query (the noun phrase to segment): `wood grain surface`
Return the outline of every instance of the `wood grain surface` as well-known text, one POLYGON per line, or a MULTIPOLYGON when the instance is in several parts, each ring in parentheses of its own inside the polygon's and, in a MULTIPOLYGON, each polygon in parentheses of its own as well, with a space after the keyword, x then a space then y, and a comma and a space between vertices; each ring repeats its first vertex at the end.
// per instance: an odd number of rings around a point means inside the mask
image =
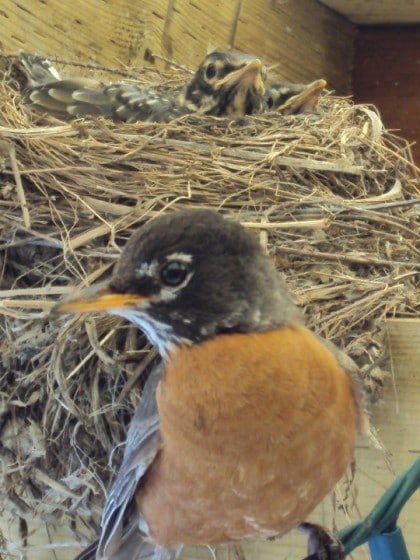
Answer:
POLYGON ((329 86, 341 94, 348 94, 354 26, 337 14, 314 0, 294 0, 290 3, 279 0, 164 0, 144 0, 136 2, 129 0, 74 0, 68 3, 57 0, 2 0, 0 8, 0 48, 7 54, 21 49, 51 57, 58 56, 73 60, 92 61, 112 67, 120 67, 124 65, 141 66, 149 63, 151 53, 163 56, 190 67, 195 68, 208 50, 232 48, 241 51, 255 53, 268 63, 277 65, 275 74, 284 81, 308 82, 320 78, 327 79, 329 86))

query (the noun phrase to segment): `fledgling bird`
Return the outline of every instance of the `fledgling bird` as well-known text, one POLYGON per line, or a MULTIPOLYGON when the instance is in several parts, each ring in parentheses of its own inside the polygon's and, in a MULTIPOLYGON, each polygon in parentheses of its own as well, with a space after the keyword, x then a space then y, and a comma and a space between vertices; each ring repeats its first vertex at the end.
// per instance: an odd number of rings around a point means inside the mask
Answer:
POLYGON ((327 84, 326 80, 320 79, 306 85, 287 83, 275 83, 267 85, 264 97, 265 105, 265 110, 279 112, 285 115, 294 115, 314 111, 319 101, 321 95, 327 84))
POLYGON ((197 209, 171 213, 152 220, 135 232, 126 245, 109 281, 74 294, 55 306, 54 312, 102 312, 123 317, 136 324, 159 350, 163 362, 150 374, 128 432, 124 458, 104 508, 99 540, 79 555, 76 560, 138 560, 151 556, 156 560, 170 560, 184 544, 214 545, 249 538, 265 538, 283 534, 297 526, 310 531, 314 552, 323 546, 334 560, 343 558, 343 551, 333 538, 303 520, 333 488, 352 459, 356 431, 364 417, 358 379, 347 370, 349 360, 338 349, 313 335, 303 324, 301 315, 286 291, 273 264, 254 237, 238 223, 225 219, 214 211, 197 209))
POLYGON ((19 53, 19 59, 28 77, 30 85, 25 94, 24 101, 45 112, 54 114, 62 118, 78 117, 102 116, 118 121, 134 122, 139 121, 168 122, 178 117, 189 114, 199 114, 221 116, 235 118, 259 112, 263 105, 265 68, 259 59, 255 56, 215 51, 207 55, 199 66, 192 79, 185 87, 161 92, 155 88, 120 82, 106 84, 90 78, 62 78, 49 61, 23 52, 19 53))

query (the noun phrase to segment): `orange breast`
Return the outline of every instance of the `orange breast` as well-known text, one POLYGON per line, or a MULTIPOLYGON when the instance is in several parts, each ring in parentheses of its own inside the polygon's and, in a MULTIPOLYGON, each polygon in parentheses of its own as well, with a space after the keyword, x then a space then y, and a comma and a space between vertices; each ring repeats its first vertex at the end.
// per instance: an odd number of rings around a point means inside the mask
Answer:
POLYGON ((290 327, 263 333, 220 336, 189 348, 178 348, 172 356, 157 394, 163 440, 163 448, 148 472, 135 498, 149 526, 153 540, 162 545, 220 543, 239 538, 266 536, 284 533, 303 520, 331 489, 344 472, 352 457, 356 427, 356 409, 349 380, 332 355, 303 327, 290 327))

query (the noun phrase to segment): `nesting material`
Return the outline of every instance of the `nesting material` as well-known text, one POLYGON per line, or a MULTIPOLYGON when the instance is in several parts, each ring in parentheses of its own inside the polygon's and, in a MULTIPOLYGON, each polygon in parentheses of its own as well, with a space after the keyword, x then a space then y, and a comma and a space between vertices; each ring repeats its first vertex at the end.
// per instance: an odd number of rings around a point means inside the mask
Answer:
MULTIPOLYGON (((350 100, 328 96, 321 101, 318 114, 285 117, 270 113, 233 122, 214 118, 186 117, 169 124, 116 124, 103 120, 64 122, 34 113, 22 104, 16 83, 7 71, 0 85, 0 139, 1 349, 0 376, 2 461, 0 498, 6 508, 24 518, 37 514, 51 520, 59 518, 91 537, 96 531, 105 494, 121 458, 121 448, 115 445, 124 441, 127 424, 140 397, 142 384, 158 357, 143 335, 125 321, 107 317, 48 317, 49 309, 58 298, 76 288, 108 277, 121 249, 132 230, 160 213, 191 206, 211 207, 248 225, 262 241, 305 313, 308 326, 343 347, 361 367, 367 388, 374 394, 388 368, 385 318, 418 316, 420 212, 419 170, 413 164, 407 142, 386 131, 374 107, 353 105, 350 100)), ((177 84, 190 75, 180 71, 165 75, 150 70, 141 77, 142 83, 177 84)))

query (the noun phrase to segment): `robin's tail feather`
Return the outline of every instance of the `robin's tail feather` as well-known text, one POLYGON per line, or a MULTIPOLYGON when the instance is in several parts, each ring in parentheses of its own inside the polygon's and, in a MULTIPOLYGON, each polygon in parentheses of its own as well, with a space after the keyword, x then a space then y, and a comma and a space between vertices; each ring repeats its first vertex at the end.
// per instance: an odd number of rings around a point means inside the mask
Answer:
POLYGON ((94 560, 96 559, 96 555, 98 544, 99 541, 97 540, 86 548, 81 553, 76 556, 74 560, 94 560))
POLYGON ((125 520, 124 527, 121 532, 112 533, 108 540, 104 542, 99 539, 93 543, 80 553, 74 560, 175 560, 178 556, 182 548, 169 549, 153 544, 150 539, 140 528, 140 519, 137 511, 134 507, 130 507, 125 520))
POLYGON ((135 538, 131 535, 125 542, 123 546, 116 553, 111 556, 98 555, 98 545, 99 541, 96 541, 76 556, 74 560, 175 560, 178 556, 180 551, 169 550, 145 541, 144 538, 135 538))
POLYGON ((38 86, 62 79, 56 68, 52 65, 50 61, 44 58, 35 55, 31 55, 23 51, 19 51, 18 58, 27 76, 30 86, 38 86))

